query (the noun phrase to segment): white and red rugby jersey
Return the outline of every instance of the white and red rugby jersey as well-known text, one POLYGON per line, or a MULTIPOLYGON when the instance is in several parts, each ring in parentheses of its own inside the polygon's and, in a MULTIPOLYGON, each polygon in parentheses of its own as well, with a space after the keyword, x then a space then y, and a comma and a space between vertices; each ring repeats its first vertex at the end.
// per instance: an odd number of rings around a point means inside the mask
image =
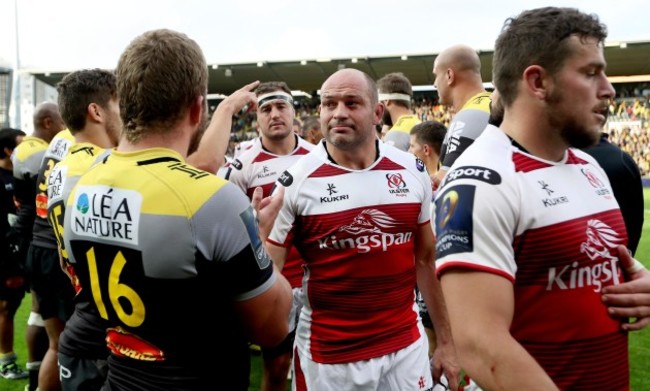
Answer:
MULTIPOLYGON (((262 187, 264 197, 268 196, 280 175, 300 158, 314 148, 314 145, 295 135, 296 141, 296 146, 290 154, 284 155, 276 155, 264 149, 260 138, 255 139, 251 146, 237 158, 232 161, 226 175, 226 179, 240 188, 250 199, 256 187, 262 187)), ((287 257, 282 272, 293 288, 301 287, 303 272, 302 267, 303 261, 296 249, 292 248, 287 257)))
POLYGON ((271 243, 281 246, 295 245, 305 260, 304 301, 296 336, 297 346, 301 353, 320 363, 343 363, 364 360, 392 353, 411 344, 419 338, 417 305, 413 302, 416 279, 414 264, 414 235, 421 224, 429 224, 431 193, 430 180, 422 163, 412 155, 378 141, 379 157, 371 166, 363 170, 351 170, 337 165, 330 160, 323 142, 281 176, 279 183, 286 187, 283 205, 269 238, 271 243))
POLYGON ((489 125, 481 136, 454 163, 436 197, 437 269, 440 275, 453 268, 465 268, 497 274, 511 281, 514 286, 515 308, 510 332, 541 365, 562 390, 625 390, 629 387, 627 335, 620 330, 621 322, 609 316, 601 298, 602 287, 622 283, 624 278, 619 265, 616 247, 627 242, 627 235, 622 217, 606 175, 592 157, 576 149, 569 149, 561 162, 545 161, 522 151, 498 128, 489 125))

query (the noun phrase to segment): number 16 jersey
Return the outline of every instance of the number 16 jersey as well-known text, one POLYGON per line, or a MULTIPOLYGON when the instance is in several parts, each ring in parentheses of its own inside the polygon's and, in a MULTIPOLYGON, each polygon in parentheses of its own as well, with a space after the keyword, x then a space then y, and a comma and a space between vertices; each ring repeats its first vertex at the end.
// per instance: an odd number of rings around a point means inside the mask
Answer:
MULTIPOLYGON (((248 368, 246 339, 232 309, 232 301, 249 299, 266 291, 275 281, 270 260, 261 243, 249 201, 238 188, 215 176, 185 164, 180 155, 168 149, 154 148, 129 153, 115 152, 82 176, 68 199, 64 218, 65 245, 70 260, 84 289, 89 289, 97 311, 111 326, 107 333, 107 342, 110 350, 108 383, 112 389, 183 390, 207 389, 214 381, 247 383, 248 368), (217 322, 206 322, 206 317, 216 318, 217 322)), ((240 389, 234 384, 227 384, 224 389, 240 389)))

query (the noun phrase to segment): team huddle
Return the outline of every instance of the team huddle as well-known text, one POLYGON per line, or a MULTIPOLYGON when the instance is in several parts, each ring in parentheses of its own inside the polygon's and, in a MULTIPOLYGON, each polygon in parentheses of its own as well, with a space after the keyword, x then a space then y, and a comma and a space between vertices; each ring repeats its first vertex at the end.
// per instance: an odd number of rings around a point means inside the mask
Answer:
MULTIPOLYGON (((29 390, 149 390, 249 390, 251 343, 261 347, 263 365, 262 390, 442 390, 629 390, 628 333, 650 324, 650 272, 629 252, 626 226, 607 174, 595 158, 580 149, 597 143, 614 90, 606 76, 603 49, 606 29, 596 17, 573 9, 548 7, 526 11, 507 21, 494 46, 494 94, 483 91, 477 53, 461 44, 442 52, 432 66, 440 101, 457 112, 448 129, 434 121, 421 123, 410 111, 411 85, 402 74, 390 74, 377 81, 361 71, 345 68, 329 76, 320 88, 320 139, 310 143, 292 131, 295 110, 290 88, 283 82, 251 82, 223 100, 210 119, 207 110, 207 65, 200 47, 186 35, 168 30, 151 30, 134 39, 120 56, 115 73, 98 69, 70 72, 58 86, 58 105, 48 102, 36 108, 34 135, 25 137, 12 153, 18 218, 9 230, 16 250, 10 259, 26 259, 27 282, 34 298, 29 327, 46 330, 48 346, 28 350, 29 390), (259 136, 224 166, 233 115, 245 108, 256 111, 259 136)), ((10 349, 0 353, 0 369, 22 376, 10 349)))

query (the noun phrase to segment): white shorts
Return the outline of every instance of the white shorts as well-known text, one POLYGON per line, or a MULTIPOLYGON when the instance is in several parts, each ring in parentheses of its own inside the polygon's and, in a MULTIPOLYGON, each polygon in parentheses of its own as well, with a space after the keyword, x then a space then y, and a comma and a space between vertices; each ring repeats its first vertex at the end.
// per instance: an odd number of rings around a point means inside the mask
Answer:
POLYGON ((338 364, 323 364, 315 362, 300 354, 298 349, 294 349, 294 376, 292 384, 292 391, 389 391, 397 390, 402 391, 432 391, 434 386, 428 355, 428 343, 421 326, 421 337, 410 345, 394 353, 362 361, 338 364))
POLYGON ((299 318, 303 303, 302 292, 302 287, 297 288, 293 288, 292 293, 293 297, 292 304, 289 315, 289 332, 293 332, 296 328, 297 324, 299 318))

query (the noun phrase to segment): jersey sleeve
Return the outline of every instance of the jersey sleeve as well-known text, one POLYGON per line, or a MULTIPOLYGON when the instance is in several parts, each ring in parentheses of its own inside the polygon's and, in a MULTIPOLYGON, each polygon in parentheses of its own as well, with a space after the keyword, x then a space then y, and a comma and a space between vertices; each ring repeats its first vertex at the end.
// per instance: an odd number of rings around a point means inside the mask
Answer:
POLYGON ((243 164, 238 158, 232 161, 225 175, 225 179, 240 189, 245 193, 247 192, 248 186, 245 176, 243 164))
POLYGON ((478 108, 468 108, 458 112, 451 123, 442 147, 441 167, 445 169, 449 169, 460 155, 466 150, 483 131, 488 124, 489 113, 478 108))
POLYGON ((431 202, 433 195, 431 180, 423 162, 419 158, 415 158, 416 174, 418 178, 423 189, 423 194, 420 214, 418 218, 418 223, 422 224, 430 222, 432 214, 431 209, 431 202))
POLYGON ((191 219, 197 235, 197 245, 200 257, 206 260, 206 268, 213 270, 215 276, 224 291, 236 300, 246 300, 254 297, 268 290, 273 284, 276 278, 273 272, 272 262, 259 237, 259 229, 250 203, 246 196, 235 187, 227 183, 200 208, 191 219))
POLYGON ((298 186, 295 182, 293 176, 288 169, 281 175, 276 184, 276 188, 282 185, 285 189, 283 203, 267 240, 275 245, 283 247, 290 247, 291 232, 293 228, 297 211, 296 200, 298 190, 298 186))
POLYGON ((448 173, 443 187, 438 193, 435 201, 436 252, 436 264, 439 275, 452 268, 462 268, 498 274, 514 282, 516 268, 512 244, 515 236, 518 212, 520 205, 514 189, 503 183, 500 175, 496 171, 482 167, 489 173, 478 179, 475 175, 470 178, 463 178, 463 172, 467 169, 475 170, 479 167, 461 167, 456 167, 448 173))
POLYGON ((14 185, 14 197, 18 206, 17 209, 17 220, 15 226, 23 232, 29 232, 31 234, 36 213, 35 205, 36 193, 36 183, 38 175, 38 170, 45 151, 43 150, 29 156, 25 160, 13 159, 14 185))
POLYGON ((397 148, 403 151, 408 151, 410 142, 410 137, 409 133, 403 131, 397 130, 389 130, 384 137, 383 141, 387 144, 392 145, 397 148))

